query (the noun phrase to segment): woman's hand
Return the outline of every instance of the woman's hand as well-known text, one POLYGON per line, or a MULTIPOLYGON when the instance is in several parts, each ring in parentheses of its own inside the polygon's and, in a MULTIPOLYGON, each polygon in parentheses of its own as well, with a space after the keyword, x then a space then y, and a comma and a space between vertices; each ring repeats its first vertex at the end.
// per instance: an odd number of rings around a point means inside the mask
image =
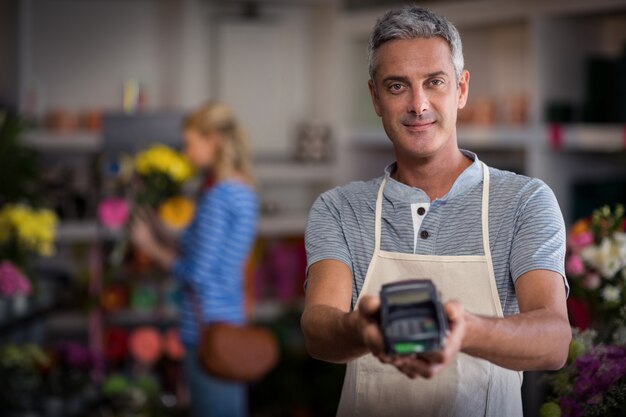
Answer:
POLYGON ((131 220, 130 227, 130 238, 133 244, 144 252, 165 270, 169 270, 172 266, 177 256, 176 250, 168 245, 161 242, 156 235, 152 224, 154 219, 150 217, 151 215, 154 217, 149 208, 139 208, 131 220))
POLYGON ((149 218, 145 208, 139 208, 136 212, 131 220, 130 229, 130 235, 132 243, 140 249, 151 256, 154 249, 158 244, 157 240, 151 226, 149 218))

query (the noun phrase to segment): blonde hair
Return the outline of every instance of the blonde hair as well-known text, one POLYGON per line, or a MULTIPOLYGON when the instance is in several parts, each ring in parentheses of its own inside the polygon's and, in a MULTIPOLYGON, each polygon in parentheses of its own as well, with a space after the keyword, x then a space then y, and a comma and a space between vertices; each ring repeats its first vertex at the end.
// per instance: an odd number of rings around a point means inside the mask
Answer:
POLYGON ((250 153, 248 135, 240 125, 231 108, 223 103, 215 102, 210 102, 203 105, 185 118, 183 122, 183 129, 196 131, 202 135, 207 135, 217 132, 221 138, 221 144, 218 148, 215 164, 213 168, 216 180, 222 180, 232 176, 235 172, 240 174, 251 183, 253 183, 252 165, 250 153))

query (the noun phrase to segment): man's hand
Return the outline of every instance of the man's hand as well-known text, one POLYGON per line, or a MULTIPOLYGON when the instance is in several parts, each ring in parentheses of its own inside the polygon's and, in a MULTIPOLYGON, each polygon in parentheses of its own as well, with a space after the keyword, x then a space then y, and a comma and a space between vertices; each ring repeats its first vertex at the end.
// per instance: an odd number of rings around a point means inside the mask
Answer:
POLYGON ((380 328, 380 299, 374 296, 364 295, 358 303, 358 309, 353 313, 357 314, 357 332, 361 335, 364 345, 376 356, 383 361, 385 349, 383 335, 380 328))
POLYGON ((430 352, 422 355, 392 356, 385 354, 383 336, 379 326, 380 301, 377 297, 369 296, 363 296, 358 306, 358 312, 359 316, 358 327, 364 343, 371 352, 383 363, 390 364, 412 379, 420 377, 429 379, 436 375, 452 362, 460 350, 465 332, 465 311, 462 305, 456 301, 450 301, 443 306, 449 321, 449 330, 445 340, 443 350, 436 352, 430 352))

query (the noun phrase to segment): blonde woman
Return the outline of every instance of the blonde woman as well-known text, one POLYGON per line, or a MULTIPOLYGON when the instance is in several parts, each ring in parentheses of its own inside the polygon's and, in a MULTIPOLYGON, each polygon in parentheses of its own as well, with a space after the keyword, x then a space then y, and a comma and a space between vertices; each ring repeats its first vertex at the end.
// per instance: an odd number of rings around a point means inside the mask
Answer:
POLYGON ((139 215, 134 221, 132 231, 133 242, 159 264, 170 272, 182 283, 185 290, 181 314, 181 338, 188 352, 184 364, 185 377, 191 391, 191 416, 243 416, 247 414, 247 395, 245 385, 221 380, 205 374, 197 361, 197 346, 199 338, 198 315, 205 322, 219 321, 240 324, 245 321, 243 297, 243 269, 254 240, 258 221, 258 200, 253 185, 247 135, 243 131, 230 108, 224 104, 215 102, 204 105, 188 116, 183 122, 184 152, 194 166, 206 174, 205 186, 198 200, 194 219, 182 236, 177 248, 158 240, 150 219, 139 215))

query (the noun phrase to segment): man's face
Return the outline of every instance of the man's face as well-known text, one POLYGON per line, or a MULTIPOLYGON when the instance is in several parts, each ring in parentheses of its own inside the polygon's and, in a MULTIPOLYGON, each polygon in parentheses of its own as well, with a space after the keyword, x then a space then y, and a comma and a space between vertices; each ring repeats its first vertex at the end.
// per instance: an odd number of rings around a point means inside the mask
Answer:
POLYGON ((378 49, 376 70, 374 80, 369 82, 369 86, 375 111, 382 119, 384 129, 394 145, 398 160, 430 157, 443 152, 456 150, 456 122, 457 110, 465 106, 469 84, 469 73, 464 70, 457 84, 449 46, 441 37, 396 40, 385 43, 378 49))

